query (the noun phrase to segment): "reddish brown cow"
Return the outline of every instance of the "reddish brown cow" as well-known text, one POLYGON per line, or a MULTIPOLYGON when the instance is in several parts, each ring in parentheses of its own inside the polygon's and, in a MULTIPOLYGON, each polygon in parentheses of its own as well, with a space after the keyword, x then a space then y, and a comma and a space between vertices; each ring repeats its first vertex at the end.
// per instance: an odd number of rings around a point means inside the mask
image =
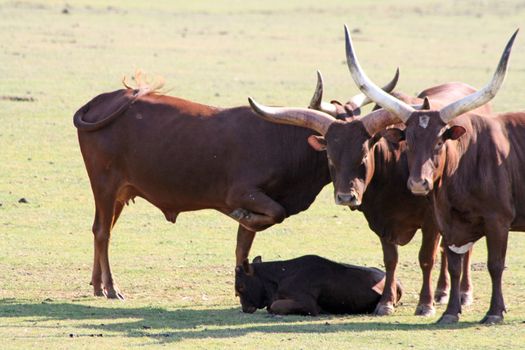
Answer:
MULTIPOLYGON (((416 312, 417 315, 432 315, 435 311, 433 304, 433 291, 431 285, 431 272, 439 242, 439 234, 427 200, 412 195, 405 187, 408 176, 408 169, 405 145, 395 146, 385 141, 378 132, 383 128, 382 120, 387 121, 391 119, 387 111, 380 110, 362 118, 353 118, 347 115, 346 121, 337 121, 325 113, 299 108, 273 108, 261 106, 250 99, 251 106, 264 118, 277 123, 297 125, 311 128, 321 134, 323 138, 310 138, 311 145, 318 150, 327 150, 334 189, 334 196, 337 204, 348 206, 363 212, 371 228, 381 239, 387 276, 385 290, 375 312, 378 316, 393 312, 396 299, 396 270, 398 259, 397 245, 405 245, 412 239, 417 229, 422 228, 423 240, 419 256, 420 265, 423 273, 423 283, 416 312)), ((397 97, 414 104, 421 103, 423 97, 431 98, 434 103, 443 105, 458 98, 471 94, 475 89, 463 83, 448 83, 424 90, 416 99, 400 93, 393 93, 397 97)), ((462 304, 469 304, 472 300, 472 285, 470 279, 469 259, 465 259, 462 286, 462 304)), ((436 299, 441 302, 447 302, 447 280, 443 268, 440 275, 436 299)), ((480 112, 490 112, 490 106, 485 106, 480 112)), ((446 258, 441 265, 446 266, 446 258)))
POLYGON ((363 73, 356 59, 348 31, 346 31, 348 64, 354 80, 365 94, 392 114, 391 122, 402 120, 406 125, 406 130, 388 129, 388 137, 395 142, 405 138, 408 146, 409 169, 408 188, 416 195, 429 195, 431 205, 447 246, 447 253, 451 278, 451 293, 448 306, 439 322, 444 323, 458 322, 461 311, 459 284, 461 259, 463 254, 481 237, 486 236, 488 254, 488 268, 492 282, 492 296, 489 310, 481 323, 501 323, 505 309, 501 286, 509 230, 525 231, 525 186, 522 181, 525 170, 525 112, 484 115, 474 110, 489 101, 495 96, 504 79, 511 50, 517 31, 513 35, 505 48, 494 77, 483 89, 444 106, 432 106, 419 111, 381 91, 363 73))
POLYGON ((291 126, 283 128, 257 118, 249 107, 224 109, 203 105, 178 98, 160 95, 152 92, 149 86, 134 90, 129 88, 99 95, 82 107, 74 116, 74 124, 77 128, 80 146, 93 191, 96 210, 93 228, 95 249, 92 282, 95 295, 105 295, 110 298, 123 298, 115 285, 111 274, 108 255, 110 233, 126 203, 137 196, 142 197, 160 209, 169 221, 175 222, 179 213, 207 208, 216 209, 239 222, 235 263, 248 265, 248 254, 256 233, 282 221, 287 217, 307 209, 320 191, 330 180, 326 157, 310 148, 305 140, 314 134, 311 130, 291 126))

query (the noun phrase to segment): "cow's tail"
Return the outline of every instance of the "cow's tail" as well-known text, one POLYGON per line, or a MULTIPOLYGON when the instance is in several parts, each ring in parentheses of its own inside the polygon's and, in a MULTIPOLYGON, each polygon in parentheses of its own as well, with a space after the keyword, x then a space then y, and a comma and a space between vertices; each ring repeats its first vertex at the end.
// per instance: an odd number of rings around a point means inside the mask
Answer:
POLYGON ((103 128, 111 123, 123 114, 135 100, 127 98, 117 109, 104 119, 98 121, 92 122, 85 121, 84 118, 85 114, 90 110, 91 101, 85 105, 76 112, 73 118, 74 125, 78 130, 88 132, 96 131, 103 128))

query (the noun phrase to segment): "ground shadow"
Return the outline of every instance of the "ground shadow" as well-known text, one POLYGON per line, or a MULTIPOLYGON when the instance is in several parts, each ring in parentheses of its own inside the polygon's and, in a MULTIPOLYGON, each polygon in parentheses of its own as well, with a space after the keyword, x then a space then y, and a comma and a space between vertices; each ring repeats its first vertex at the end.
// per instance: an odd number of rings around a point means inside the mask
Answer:
POLYGON ((243 314, 238 307, 218 309, 179 308, 175 311, 157 307, 128 308, 124 307, 98 307, 81 304, 52 302, 46 303, 25 303, 12 299, 1 299, 0 304, 0 319, 12 317, 36 317, 43 321, 52 320, 64 321, 71 320, 90 321, 76 326, 80 332, 88 331, 92 333, 111 332, 130 337, 145 337, 154 338, 159 342, 175 342, 185 339, 222 338, 239 337, 253 332, 280 333, 321 333, 383 331, 401 331, 462 329, 480 325, 472 322, 462 322, 456 325, 442 326, 433 323, 425 324, 413 324, 392 322, 385 318, 377 318, 377 322, 363 322, 359 316, 347 316, 348 320, 344 322, 331 323, 332 316, 310 317, 289 316, 285 317, 273 317, 262 311, 252 314, 243 314), (130 321, 104 324, 108 320, 129 318, 130 321))

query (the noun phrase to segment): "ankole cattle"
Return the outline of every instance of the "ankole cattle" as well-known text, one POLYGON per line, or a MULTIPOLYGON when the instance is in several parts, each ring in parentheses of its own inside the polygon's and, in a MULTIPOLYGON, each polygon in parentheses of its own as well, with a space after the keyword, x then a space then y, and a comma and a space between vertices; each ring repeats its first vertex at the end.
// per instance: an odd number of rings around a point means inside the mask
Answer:
POLYGON ((453 323, 458 321, 461 310, 459 284, 461 260, 464 253, 481 237, 486 236, 488 255, 488 268, 492 283, 492 295, 489 310, 481 322, 489 324, 502 322, 505 306, 502 291, 502 274, 504 269, 508 235, 509 230, 525 232, 525 186, 523 180, 525 169, 525 112, 494 114, 484 114, 475 109, 488 103, 496 94, 503 83, 511 50, 517 31, 512 36, 505 48, 493 78, 485 87, 478 91, 444 105, 431 105, 422 110, 416 110, 402 101, 381 92, 362 71, 354 52, 350 36, 346 29, 347 60, 352 77, 361 90, 375 102, 390 112, 390 124, 401 121, 407 126, 404 130, 394 128, 387 130, 388 137, 393 143, 405 139, 408 147, 409 176, 406 184, 412 193, 421 196, 428 196, 433 212, 447 248, 448 264, 451 277, 451 291, 449 303, 439 323, 453 323))
MULTIPOLYGON (((235 288, 240 298, 243 312, 252 313, 259 309, 266 308, 269 313, 282 315, 295 314, 315 316, 321 313, 344 314, 357 314, 370 313, 374 311, 383 291, 385 279, 385 273, 378 269, 337 263, 315 255, 308 255, 285 261, 262 262, 260 257, 256 257, 250 267, 251 272, 246 272, 241 265, 236 268, 235 288)), ((397 300, 401 299, 402 291, 401 284, 397 281, 397 300)))
MULTIPOLYGON (((74 116, 74 124, 78 130, 78 139, 95 200, 94 237, 94 260, 92 280, 95 295, 117 298, 123 297, 115 284, 111 273, 108 254, 110 233, 127 202, 137 196, 143 198, 161 210, 167 219, 174 223, 181 212, 203 209, 214 209, 231 217, 239 223, 237 235, 236 265, 248 264, 248 255, 256 233, 308 208, 320 191, 330 180, 326 156, 313 150, 306 141, 314 132, 306 129, 292 126, 284 128, 257 118, 250 107, 218 108, 156 93, 152 87, 141 83, 139 89, 129 88, 99 95, 78 110, 74 116)), ((355 97, 364 102, 365 98, 355 97)))
MULTIPOLYGON (((265 119, 277 123, 302 126, 316 131, 324 137, 310 137, 309 143, 318 150, 326 149, 334 188, 335 203, 363 211, 371 229, 379 236, 381 241, 386 272, 386 287, 375 312, 379 315, 391 314, 394 310, 396 291, 396 271, 398 260, 398 245, 404 245, 411 241, 418 229, 422 229, 423 239, 419 255, 419 261, 423 276, 423 282, 415 314, 427 316, 436 313, 433 304, 434 294, 431 284, 431 274, 440 238, 430 205, 426 199, 412 195, 406 188, 408 173, 406 144, 392 145, 385 140, 380 132, 391 119, 388 111, 379 110, 360 118, 348 117, 338 121, 326 113, 302 108, 275 108, 263 106, 249 99, 253 109, 265 119)), ((426 96, 437 104, 442 105, 475 92, 474 88, 462 83, 449 83, 426 89, 415 98, 401 93, 392 93, 412 104, 421 104, 426 96)), ((472 284, 470 278, 470 260, 465 258, 461 293, 463 304, 470 304, 472 300, 472 284)), ((438 302, 447 302, 447 281, 444 268, 442 268, 435 297, 438 302)), ((481 113, 491 113, 489 105, 480 108, 481 113)), ((446 259, 442 259, 442 266, 446 266, 446 259)))

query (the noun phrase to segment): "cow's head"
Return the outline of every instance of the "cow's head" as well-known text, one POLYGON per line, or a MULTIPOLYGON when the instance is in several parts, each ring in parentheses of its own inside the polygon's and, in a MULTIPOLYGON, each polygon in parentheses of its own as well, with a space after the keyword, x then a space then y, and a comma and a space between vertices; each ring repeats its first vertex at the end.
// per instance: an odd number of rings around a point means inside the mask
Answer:
POLYGON ((427 99, 421 111, 416 109, 400 100, 385 93, 371 81, 362 70, 353 50, 351 39, 347 27, 345 27, 347 62, 353 79, 363 93, 376 103, 404 122, 406 126, 406 130, 390 129, 385 132, 385 137, 394 143, 405 139, 408 147, 408 158, 410 175, 407 184, 408 188, 416 195, 426 195, 433 189, 435 181, 442 175, 446 156, 444 146, 448 140, 458 140, 466 131, 464 127, 453 123, 454 118, 488 103, 496 94, 502 84, 504 79, 511 50, 517 31, 513 35, 506 46, 496 71, 491 81, 482 89, 456 101, 438 110, 432 110, 427 99))
MULTIPOLYGON (((265 286, 261 279, 254 270, 252 266, 237 266, 235 270, 235 286, 236 294, 239 295, 243 313, 253 313, 258 309, 266 307, 269 304, 265 286)), ((253 259, 253 265, 261 262, 260 256, 253 259)))
MULTIPOLYGON (((374 169, 374 163, 372 147, 381 137, 376 132, 383 121, 392 119, 387 111, 380 110, 362 118, 358 117, 357 112, 358 108, 372 101, 363 94, 355 95, 346 106, 347 110, 346 115, 339 113, 336 118, 336 110, 335 105, 322 102, 322 77, 318 72, 318 84, 309 109, 301 108, 279 108, 263 106, 249 98, 252 107, 262 118, 276 123, 296 125, 312 129, 320 134, 320 136, 313 135, 308 138, 308 142, 316 151, 326 151, 332 180, 334 185, 334 198, 336 203, 355 209, 361 204, 362 197, 373 175, 374 169)), ((391 92, 397 82, 399 73, 397 70, 394 79, 383 88, 391 92)))

